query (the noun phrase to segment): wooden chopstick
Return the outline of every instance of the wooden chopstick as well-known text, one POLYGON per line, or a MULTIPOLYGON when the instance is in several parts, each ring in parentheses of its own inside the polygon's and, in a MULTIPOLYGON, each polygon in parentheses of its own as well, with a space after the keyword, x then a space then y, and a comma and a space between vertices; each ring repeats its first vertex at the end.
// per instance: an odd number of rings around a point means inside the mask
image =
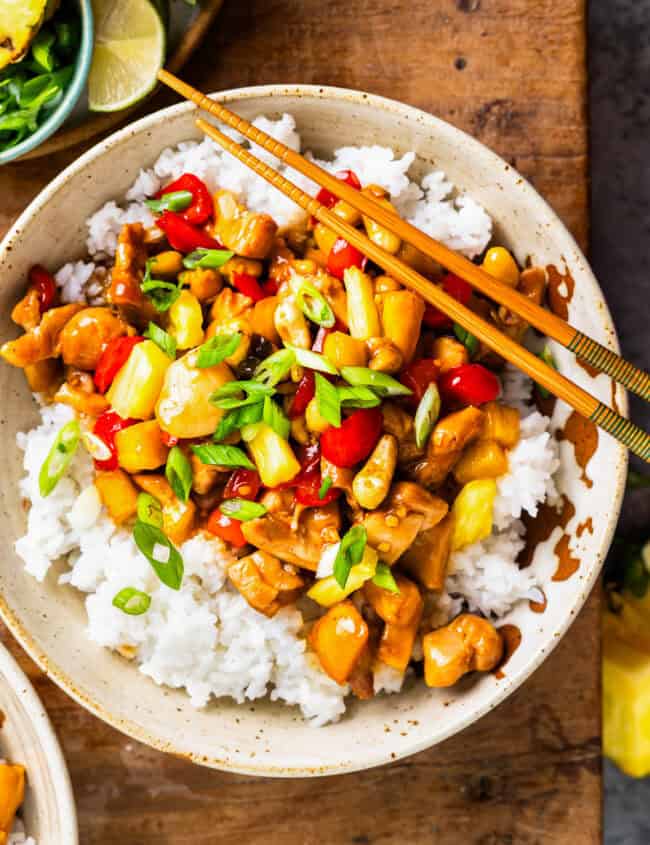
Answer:
POLYGON ((357 229, 347 224, 316 200, 222 132, 202 119, 195 121, 201 130, 248 167, 370 258, 392 276, 446 314, 541 385, 626 445, 630 450, 650 463, 650 435, 618 414, 503 333, 396 257, 384 251, 357 229))
POLYGON ((391 210, 381 205, 370 196, 361 193, 248 122, 167 71, 163 70, 159 74, 160 80, 196 105, 243 134, 246 138, 262 147, 290 166, 391 231, 463 279, 490 298, 517 314, 544 334, 561 344, 593 367, 606 374, 646 400, 650 402, 650 375, 515 290, 502 283, 460 254, 452 250, 402 219, 391 210))

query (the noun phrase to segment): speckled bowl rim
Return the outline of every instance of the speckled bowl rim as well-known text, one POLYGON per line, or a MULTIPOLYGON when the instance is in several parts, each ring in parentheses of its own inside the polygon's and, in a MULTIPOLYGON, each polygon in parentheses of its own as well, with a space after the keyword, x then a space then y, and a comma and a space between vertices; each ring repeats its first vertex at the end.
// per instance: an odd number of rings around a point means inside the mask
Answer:
MULTIPOLYGON (((0 642, 0 675, 7 680, 12 692, 29 718, 35 739, 39 744, 47 760, 50 781, 56 792, 57 804, 60 820, 65 827, 61 831, 65 837, 56 845, 79 845, 76 808, 69 773, 62 750, 45 708, 28 678, 5 646, 0 642)), ((7 720, 0 730, 0 741, 3 734, 11 734, 12 725, 7 720)), ((28 788, 30 781, 29 777, 30 765, 29 759, 15 761, 26 767, 28 788)), ((39 800, 37 794, 34 802, 38 808, 39 800)))
MULTIPOLYGON (((115 717, 98 702, 80 691, 72 678, 51 662, 20 623, 4 597, 0 594, 0 615, 22 645, 48 676, 77 702, 104 721, 133 738, 161 751, 213 768, 235 773, 271 777, 306 777, 342 774, 371 768, 398 760, 424 750, 460 732, 495 708, 519 687, 541 664, 555 648, 574 620, 590 594, 599 574, 613 537, 620 511, 625 488, 628 459, 626 447, 617 444, 617 454, 612 480, 612 506, 602 546, 594 556, 588 575, 583 579, 581 591, 573 604, 566 607, 563 621, 549 637, 549 647, 541 648, 486 701, 431 738, 417 739, 394 752, 384 747, 380 749, 368 748, 364 757, 319 767, 241 764, 232 760, 181 751, 130 720, 115 717)), ((530 213, 547 219, 556 232, 557 240, 563 242, 562 254, 579 264, 583 274, 581 284, 590 286, 589 297, 598 302, 603 326, 608 336, 610 349, 621 351, 611 315, 603 294, 581 250, 558 216, 523 176, 479 141, 448 123, 421 110, 388 98, 339 87, 294 84, 252 86, 215 92, 210 96, 226 104, 253 99, 268 99, 271 112, 273 97, 283 96, 343 101, 382 110, 395 118, 406 117, 431 127, 431 131, 454 136, 465 149, 465 158, 480 156, 490 158, 495 169, 506 170, 517 176, 522 205, 530 213)), ((133 135, 154 130, 168 119, 196 108, 193 104, 184 102, 151 114, 131 124, 98 143, 62 172, 36 197, 18 219, 0 246, 0 266, 28 220, 42 209, 65 182, 91 165, 108 150, 118 146, 133 135)), ((628 397, 623 390, 619 402, 620 412, 627 417, 628 397)))

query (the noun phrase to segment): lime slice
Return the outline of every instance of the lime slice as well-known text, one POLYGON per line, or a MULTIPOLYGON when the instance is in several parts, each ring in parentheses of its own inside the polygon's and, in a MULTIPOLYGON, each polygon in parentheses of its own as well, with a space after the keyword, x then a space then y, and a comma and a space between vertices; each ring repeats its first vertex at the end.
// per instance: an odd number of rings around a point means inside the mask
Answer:
POLYGON ((88 82, 90 111, 111 112, 124 109, 142 100, 156 85, 157 73, 164 63, 165 53, 165 27, 158 12, 150 0, 92 0, 96 33, 93 59, 88 82))

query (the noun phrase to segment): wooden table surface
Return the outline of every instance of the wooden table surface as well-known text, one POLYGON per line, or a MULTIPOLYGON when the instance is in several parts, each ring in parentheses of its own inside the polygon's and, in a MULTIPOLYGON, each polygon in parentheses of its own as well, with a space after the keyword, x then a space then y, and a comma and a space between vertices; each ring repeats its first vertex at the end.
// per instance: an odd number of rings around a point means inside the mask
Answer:
MULTIPOLYGON (((461 735, 404 761, 365 773, 314 780, 264 780, 209 771, 143 747, 114 731, 72 702, 34 667, 4 630, 0 632, 36 684, 61 739, 75 788, 82 845, 201 845, 220 842, 272 845, 415 843, 498 845, 601 843, 601 793, 598 600, 593 596, 560 646, 531 679, 504 704, 461 735)), ((587 169, 584 0, 282 0, 228 0, 205 44, 186 69, 187 80, 207 90, 274 82, 305 82, 355 87, 398 99, 430 111, 475 135, 522 171, 555 208, 584 246, 587 233, 587 169)), ((33 196, 79 153, 81 149, 0 169, 0 233, 4 232, 33 196)), ((174 101, 162 93, 152 107, 174 101)))

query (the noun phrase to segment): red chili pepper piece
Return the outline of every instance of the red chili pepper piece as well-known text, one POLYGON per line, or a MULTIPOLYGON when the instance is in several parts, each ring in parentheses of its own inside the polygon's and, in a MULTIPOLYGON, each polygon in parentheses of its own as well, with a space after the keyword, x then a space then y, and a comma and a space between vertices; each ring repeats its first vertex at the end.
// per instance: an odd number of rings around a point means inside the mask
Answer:
MULTIPOLYGON (((443 279, 442 286, 445 292, 464 305, 468 304, 471 298, 472 290, 471 286, 464 280, 449 272, 443 279)), ((426 304, 425 311, 423 317, 423 321, 428 327, 441 330, 449 328, 453 325, 453 321, 445 314, 430 304, 426 304)))
POLYGON ((95 460, 95 467, 100 470, 112 471, 118 468, 118 462, 117 449, 115 443, 115 437, 118 432, 140 421, 130 418, 125 419, 119 416, 115 411, 109 410, 101 414, 97 419, 93 428, 93 433, 102 440, 109 449, 111 453, 111 457, 104 460, 95 460))
POLYGON ((299 383, 288 412, 291 419, 301 416, 305 411, 309 403, 315 394, 315 378, 312 370, 306 370, 302 378, 299 383))
POLYGON ((295 500, 300 504, 307 507, 323 507, 340 497, 341 490, 331 487, 322 498, 318 495, 322 484, 322 478, 320 470, 312 475, 301 484, 296 487, 295 500))
MULTIPOLYGON (((336 178, 345 183, 358 190, 361 190, 361 184, 357 176, 353 171, 348 169, 339 171, 335 174, 336 178)), ((321 188, 316 196, 317 201, 329 208, 331 208, 339 201, 337 196, 325 188, 321 188)))
POLYGON ((55 302, 57 290, 55 279, 45 268, 40 265, 34 265, 30 270, 28 275, 31 286, 37 290, 39 302, 39 308, 41 314, 50 309, 55 302))
POLYGON ((320 326, 312 346, 312 351, 322 353, 327 336, 333 332, 347 332, 347 328, 337 317, 333 326, 328 328, 320 326))
POLYGON ((451 369, 440 377, 438 384, 441 396, 445 401, 467 405, 479 405, 497 398, 500 393, 500 382, 496 375, 481 364, 471 363, 451 369))
POLYGON ((243 469, 236 469, 230 476, 223 493, 223 499, 240 498, 255 501, 261 487, 261 480, 259 475, 255 470, 243 469))
POLYGON ((232 285, 243 294, 251 298, 253 302, 257 302, 265 298, 266 296, 257 279, 252 275, 245 273, 240 273, 234 272, 232 275, 232 285))
POLYGON ((416 407, 430 383, 437 381, 439 373, 439 367, 434 359, 427 359, 423 358, 412 362, 401 373, 400 380, 403 384, 412 390, 412 396, 408 397, 409 402, 416 407))
POLYGON ((339 467, 351 467, 368 457, 380 438, 383 426, 383 417, 380 408, 358 409, 353 414, 343 421, 340 427, 331 426, 322 433, 320 440, 322 454, 329 461, 339 467))
POLYGON ((205 223, 214 216, 214 204, 210 193, 205 183, 193 174, 185 173, 159 191, 155 196, 158 200, 166 194, 181 191, 187 191, 192 194, 193 199, 191 204, 179 214, 185 221, 193 225, 200 225, 205 223))
POLYGON ((339 279, 343 279, 345 269, 352 266, 356 266, 363 270, 367 262, 367 258, 360 251, 350 244, 344 239, 339 237, 334 243, 327 259, 327 269, 329 273, 339 279))
POLYGON ((247 545, 247 541, 243 534, 241 527, 241 521, 229 517, 224 514, 217 508, 210 515, 207 522, 207 530, 231 545, 236 548, 240 548, 247 545))
POLYGON ((134 346, 145 339, 140 336, 114 338, 109 342, 100 358, 94 376, 94 383, 100 393, 105 393, 113 381, 117 373, 126 362, 134 346))
POLYGON ((156 219, 156 225, 166 236, 171 247, 181 252, 188 253, 200 248, 213 249, 222 249, 223 245, 202 230, 188 223, 176 212, 166 211, 156 219))
POLYGON ((180 438, 172 435, 165 431, 161 429, 161 440, 167 447, 171 448, 175 446, 180 442, 180 438))

